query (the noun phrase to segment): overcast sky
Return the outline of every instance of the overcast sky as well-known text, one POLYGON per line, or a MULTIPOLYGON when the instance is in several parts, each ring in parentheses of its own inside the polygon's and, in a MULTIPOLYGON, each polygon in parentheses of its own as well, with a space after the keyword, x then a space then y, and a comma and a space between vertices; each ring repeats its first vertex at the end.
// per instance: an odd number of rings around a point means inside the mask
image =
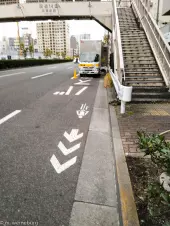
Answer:
MULTIPOLYGON (((72 20, 68 21, 68 22, 70 26, 70 35, 76 35, 86 33, 90 33, 92 39, 96 39, 101 40, 103 37, 105 29, 100 25, 96 22, 92 20, 78 20, 80 21, 72 20)), ((3 36, 12 37, 16 37, 17 35, 17 23, 0 23, 0 40, 1 40, 3 36)), ((21 37, 24 31, 22 28, 29 28, 28 32, 31 33, 34 38, 36 38, 36 22, 21 22, 19 23, 20 29, 20 35, 21 37)))

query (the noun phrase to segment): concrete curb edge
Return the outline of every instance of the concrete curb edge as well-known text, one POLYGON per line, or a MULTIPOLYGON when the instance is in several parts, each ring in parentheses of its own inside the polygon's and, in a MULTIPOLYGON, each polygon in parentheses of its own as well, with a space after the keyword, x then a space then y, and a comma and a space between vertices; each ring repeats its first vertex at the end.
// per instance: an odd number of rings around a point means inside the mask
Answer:
MULTIPOLYGON (((120 134, 118 122, 116 114, 114 107, 109 105, 109 110, 111 125, 111 131, 113 147, 113 151, 115 159, 116 169, 116 173, 118 186, 118 190, 120 201, 120 205, 122 221, 122 225, 125 226, 140 226, 135 202, 131 183, 127 165, 124 151, 120 134)), ((110 102, 109 94, 109 90, 108 93, 108 99, 110 102)))

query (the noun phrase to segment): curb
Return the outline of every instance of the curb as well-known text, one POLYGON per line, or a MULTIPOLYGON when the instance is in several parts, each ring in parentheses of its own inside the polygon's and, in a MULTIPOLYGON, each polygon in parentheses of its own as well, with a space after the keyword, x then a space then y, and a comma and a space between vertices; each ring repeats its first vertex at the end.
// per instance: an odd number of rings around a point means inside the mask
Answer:
MULTIPOLYGON (((109 109, 111 125, 111 131, 113 146, 114 158, 115 156, 116 171, 118 187, 119 196, 120 200, 120 206, 122 217, 122 225, 125 226, 140 226, 137 211, 133 193, 129 174, 127 165, 124 151, 120 134, 118 122, 116 114, 114 107, 109 105, 109 109)), ((109 102, 112 99, 111 94, 111 89, 109 90, 107 89, 108 98, 109 102)))

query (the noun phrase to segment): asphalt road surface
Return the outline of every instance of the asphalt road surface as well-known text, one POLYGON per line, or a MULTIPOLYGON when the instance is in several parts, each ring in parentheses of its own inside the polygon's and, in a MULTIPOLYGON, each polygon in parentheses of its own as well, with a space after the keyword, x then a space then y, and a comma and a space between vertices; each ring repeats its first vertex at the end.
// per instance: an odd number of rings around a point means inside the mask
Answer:
POLYGON ((68 226, 72 208, 85 145, 94 102, 98 85, 98 79, 85 78, 71 79, 73 75, 73 70, 75 66, 73 63, 61 64, 35 67, 4 71, 0 71, 0 225, 28 225, 51 226, 68 226))

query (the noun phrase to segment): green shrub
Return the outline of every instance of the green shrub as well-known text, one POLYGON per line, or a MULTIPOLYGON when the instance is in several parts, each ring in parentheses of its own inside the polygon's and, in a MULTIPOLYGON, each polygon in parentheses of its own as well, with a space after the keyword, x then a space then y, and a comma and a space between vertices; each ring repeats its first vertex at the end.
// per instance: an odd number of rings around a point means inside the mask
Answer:
POLYGON ((7 69, 23 67, 34 66, 49 64, 53 64, 69 62, 72 60, 58 59, 28 59, 24 60, 26 59, 21 60, 17 59, 19 60, 0 60, 0 69, 7 69))

